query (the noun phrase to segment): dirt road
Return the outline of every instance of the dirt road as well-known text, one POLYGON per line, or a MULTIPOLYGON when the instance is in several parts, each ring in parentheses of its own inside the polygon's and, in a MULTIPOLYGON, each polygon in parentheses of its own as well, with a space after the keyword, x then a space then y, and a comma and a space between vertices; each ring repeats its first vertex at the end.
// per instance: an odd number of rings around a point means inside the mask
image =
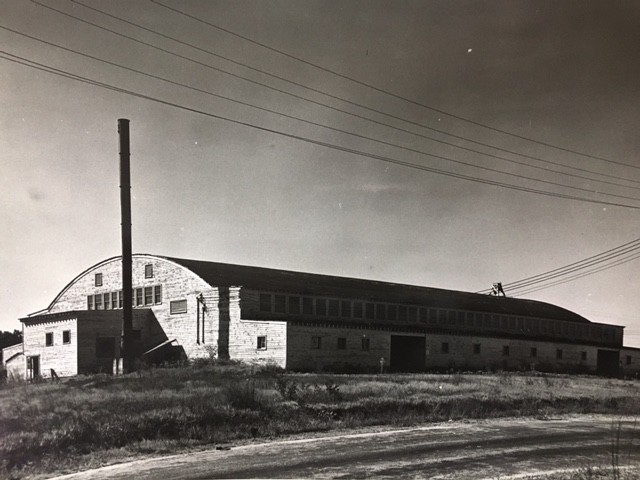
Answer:
POLYGON ((109 479, 182 479, 237 478, 333 478, 410 477, 453 479, 495 479, 518 478, 528 474, 598 465, 611 465, 612 452, 618 456, 620 464, 640 464, 640 426, 631 418, 614 418, 607 416, 574 416, 569 418, 540 420, 528 419, 516 420, 512 419, 466 422, 454 422, 410 429, 364 432, 239 446, 226 450, 215 450, 143 460, 65 476, 60 478, 80 480, 109 479), (621 426, 620 442, 616 441, 616 429, 619 421, 621 426))

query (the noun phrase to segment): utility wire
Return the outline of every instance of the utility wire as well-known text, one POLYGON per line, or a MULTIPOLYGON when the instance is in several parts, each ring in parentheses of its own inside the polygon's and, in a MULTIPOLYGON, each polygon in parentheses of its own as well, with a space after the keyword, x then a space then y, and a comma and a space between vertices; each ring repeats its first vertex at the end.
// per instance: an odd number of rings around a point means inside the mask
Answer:
POLYGON ((555 278, 562 277, 574 272, 584 270, 599 264, 610 261, 623 256, 638 251, 640 248, 640 244, 633 247, 629 247, 623 251, 618 252, 614 254, 610 254, 604 257, 563 271, 537 280, 533 280, 528 282, 524 282, 517 286, 510 287, 510 291, 523 289, 537 284, 546 282, 555 278))
POLYGON ((625 163, 563 147, 542 141, 523 136, 457 115, 422 103, 377 87, 371 84, 340 73, 336 71, 322 66, 291 54, 225 28, 197 17, 177 8, 171 7, 157 0, 150 0, 152 3, 208 26, 284 56, 310 66, 378 92, 406 102, 461 121, 509 136, 562 151, 589 158, 632 168, 640 169, 640 166, 625 163))
POLYGON ((623 259, 611 264, 603 266, 597 269, 592 270, 581 274, 575 275, 566 279, 559 281, 546 285, 535 288, 513 295, 513 296, 518 297, 535 292, 548 288, 566 283, 595 274, 608 269, 619 266, 634 260, 640 258, 640 254, 637 254, 630 257, 623 259))
MULTIPOLYGON (((213 70, 277 92, 298 99, 333 110, 337 112, 435 142, 481 155, 532 168, 600 183, 613 185, 624 188, 640 189, 636 187, 571 173, 531 164, 474 149, 422 134, 345 110, 299 95, 266 84, 199 61, 121 33, 34 0, 30 0, 34 3, 73 19, 124 38, 213 70)), ((140 29, 208 54, 215 57, 259 73, 358 107, 390 118, 404 122, 464 141, 548 164, 631 183, 640 184, 640 181, 572 166, 505 149, 457 135, 397 116, 386 113, 302 84, 234 60, 198 46, 172 37, 75 0, 69 0, 86 8, 140 29)))
POLYGON ((411 152, 478 169, 488 171, 513 177, 585 192, 630 200, 640 201, 640 198, 598 191, 586 188, 573 186, 557 182, 549 181, 523 175, 507 172, 462 161, 393 143, 381 140, 368 136, 337 128, 324 124, 307 120, 302 118, 255 105, 202 89, 139 70, 73 49, 0 25, 0 28, 13 33, 71 53, 131 72, 155 79, 177 86, 185 88, 236 103, 248 107, 330 130, 344 134, 371 141, 376 143, 401 149, 411 152))
MULTIPOLYGON (((527 286, 537 282, 541 282, 565 272, 570 272, 577 268, 587 267, 594 264, 631 251, 640 248, 640 238, 621 245, 597 254, 580 260, 561 267, 516 281, 508 283, 503 283, 503 287, 512 290, 524 285, 527 286)), ((492 289, 484 289, 475 293, 488 293, 492 289)))
POLYGON ((17 63, 28 62, 26 66, 114 91, 138 98, 224 121, 318 146, 322 146, 330 149, 405 167, 437 174, 453 178, 461 179, 483 184, 497 186, 519 191, 557 198, 580 201, 588 203, 620 207, 640 210, 640 206, 598 200, 531 188, 457 173, 416 164, 385 156, 370 153, 317 140, 222 116, 155 97, 94 80, 89 78, 74 74, 0 50, 0 54, 5 54, 0 58, 17 63))

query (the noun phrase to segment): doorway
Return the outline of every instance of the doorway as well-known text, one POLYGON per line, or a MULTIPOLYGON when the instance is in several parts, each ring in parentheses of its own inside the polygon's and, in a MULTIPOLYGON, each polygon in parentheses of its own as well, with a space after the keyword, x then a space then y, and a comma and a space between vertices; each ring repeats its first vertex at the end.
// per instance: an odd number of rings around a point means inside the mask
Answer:
POLYGON ((27 380, 32 380, 41 377, 40 366, 40 356, 27 356, 27 380))
POLYGON ((411 336, 391 335, 390 370, 396 372, 416 372, 425 370, 426 341, 425 337, 419 336, 411 336))

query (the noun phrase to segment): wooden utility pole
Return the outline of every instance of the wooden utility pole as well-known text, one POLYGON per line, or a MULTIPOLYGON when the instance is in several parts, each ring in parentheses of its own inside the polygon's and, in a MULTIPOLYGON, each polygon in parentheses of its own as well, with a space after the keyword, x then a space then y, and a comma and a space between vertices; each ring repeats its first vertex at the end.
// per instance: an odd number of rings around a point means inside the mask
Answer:
POLYGON ((122 239, 122 278, 123 318, 122 331, 123 337, 122 344, 123 372, 132 372, 134 366, 132 334, 133 327, 132 322, 133 313, 132 302, 132 247, 131 224, 131 194, 130 171, 130 152, 129 119, 118 119, 120 170, 121 227, 122 239))

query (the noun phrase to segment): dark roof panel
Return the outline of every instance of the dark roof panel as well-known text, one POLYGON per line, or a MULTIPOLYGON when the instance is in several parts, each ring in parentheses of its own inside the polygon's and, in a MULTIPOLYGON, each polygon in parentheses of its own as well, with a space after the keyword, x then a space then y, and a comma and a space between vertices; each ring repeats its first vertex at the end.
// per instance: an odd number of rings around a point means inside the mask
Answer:
POLYGON ((257 267, 166 257, 162 257, 188 268, 212 286, 240 286, 255 290, 278 291, 310 295, 329 296, 395 303, 400 303, 512 315, 536 317, 584 323, 590 323, 586 318, 563 308, 547 303, 531 300, 492 296, 473 293, 368 280, 257 267))

